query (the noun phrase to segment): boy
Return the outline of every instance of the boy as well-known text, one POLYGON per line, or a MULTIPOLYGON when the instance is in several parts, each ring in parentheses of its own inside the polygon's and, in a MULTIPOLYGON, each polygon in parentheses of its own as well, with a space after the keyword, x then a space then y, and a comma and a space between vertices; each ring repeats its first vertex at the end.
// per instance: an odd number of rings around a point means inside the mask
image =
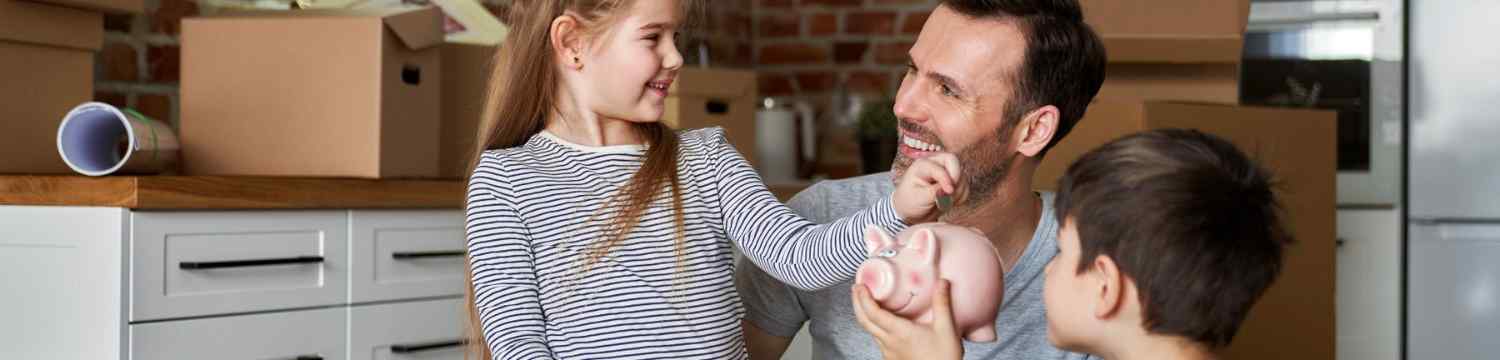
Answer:
POLYGON ((1271 175, 1222 138, 1192 130, 1169 129, 1146 132, 1121 138, 1089 152, 1072 164, 1060 181, 1056 214, 1061 224, 1059 254, 1047 267, 1044 299, 1047 311, 1049 340, 1062 349, 1099 355, 1110 360, 1155 359, 1212 359, 1216 350, 1228 345, 1252 306, 1276 278, 1282 266, 1284 248, 1293 241, 1281 222, 1279 205, 1272 191, 1271 175))

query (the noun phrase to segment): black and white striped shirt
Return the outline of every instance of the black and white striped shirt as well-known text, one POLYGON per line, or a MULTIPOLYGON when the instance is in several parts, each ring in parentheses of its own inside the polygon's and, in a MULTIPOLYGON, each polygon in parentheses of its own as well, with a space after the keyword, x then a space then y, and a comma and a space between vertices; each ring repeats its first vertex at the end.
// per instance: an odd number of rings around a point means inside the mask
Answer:
POLYGON ((678 167, 682 185, 686 243, 680 268, 675 251, 675 227, 668 198, 660 195, 629 236, 585 273, 582 254, 603 239, 610 214, 599 213, 609 199, 644 162, 645 146, 588 147, 572 144, 542 132, 520 147, 485 152, 468 186, 467 233, 478 310, 485 340, 496 359, 692 358, 735 359, 746 358, 740 323, 743 312, 733 281, 732 240, 749 259, 773 276, 798 288, 819 289, 850 279, 864 258, 863 227, 873 223, 894 234, 905 228, 888 199, 856 215, 825 225, 816 225, 792 213, 770 193, 747 162, 726 141, 720 128, 680 132, 678 167))

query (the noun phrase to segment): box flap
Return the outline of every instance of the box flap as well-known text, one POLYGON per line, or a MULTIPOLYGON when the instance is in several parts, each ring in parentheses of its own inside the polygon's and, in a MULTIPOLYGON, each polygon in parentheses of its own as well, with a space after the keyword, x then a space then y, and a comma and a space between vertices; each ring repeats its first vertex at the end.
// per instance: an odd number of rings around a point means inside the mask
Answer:
POLYGON ((756 86, 756 74, 752 71, 731 69, 685 67, 680 70, 677 78, 669 90, 670 95, 692 95, 727 98, 754 97, 756 86))
POLYGON ((57 4, 63 6, 100 11, 107 13, 122 14, 120 13, 140 14, 144 13, 145 4, 143 0, 27 0, 57 4))
POLYGON ((384 17, 385 26, 393 31, 407 48, 414 50, 422 49, 442 43, 444 39, 441 10, 433 7, 428 7, 415 10, 398 12, 384 17))
POLYGON ((93 51, 101 48, 103 35, 103 16, 95 12, 37 3, 8 0, 0 0, 0 41, 13 41, 41 45, 62 47, 93 51))

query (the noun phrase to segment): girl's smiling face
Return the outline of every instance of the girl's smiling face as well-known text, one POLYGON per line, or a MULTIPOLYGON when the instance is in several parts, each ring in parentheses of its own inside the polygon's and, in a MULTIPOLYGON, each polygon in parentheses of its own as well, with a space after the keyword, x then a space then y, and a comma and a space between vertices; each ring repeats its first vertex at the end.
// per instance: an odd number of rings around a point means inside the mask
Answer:
POLYGON ((582 93, 579 97, 585 107, 602 118, 623 120, 631 122, 657 122, 663 117, 668 90, 684 61, 675 44, 682 15, 677 1, 633 1, 624 12, 607 21, 609 28, 601 29, 588 45, 589 51, 584 51, 579 62, 583 65, 578 69, 581 85, 574 89, 582 93))

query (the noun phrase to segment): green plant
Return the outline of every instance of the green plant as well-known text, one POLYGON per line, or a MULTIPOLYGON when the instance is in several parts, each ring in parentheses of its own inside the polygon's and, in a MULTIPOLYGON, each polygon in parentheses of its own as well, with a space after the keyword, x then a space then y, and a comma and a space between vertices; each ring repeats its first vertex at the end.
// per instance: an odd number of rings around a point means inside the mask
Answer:
POLYGON ((868 103, 861 112, 858 117, 858 129, 857 134, 860 139, 877 139, 896 136, 896 127, 897 119, 893 111, 894 102, 891 100, 881 100, 868 103))

